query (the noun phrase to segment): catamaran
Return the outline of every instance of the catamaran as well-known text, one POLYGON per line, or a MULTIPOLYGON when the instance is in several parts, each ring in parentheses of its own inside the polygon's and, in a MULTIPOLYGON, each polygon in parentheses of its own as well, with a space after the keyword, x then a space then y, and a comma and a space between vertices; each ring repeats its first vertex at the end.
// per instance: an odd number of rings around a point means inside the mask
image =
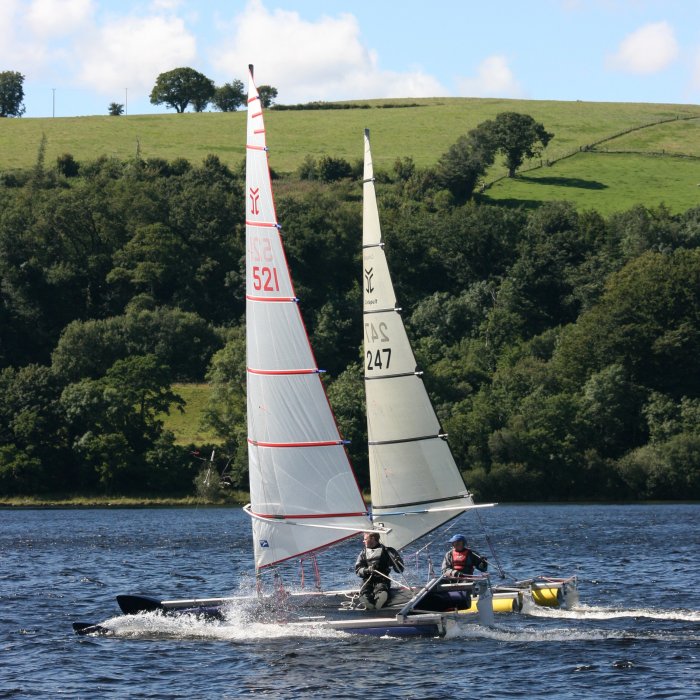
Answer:
MULTIPOLYGON (((397 305, 381 235, 368 130, 364 137, 363 215, 364 367, 372 510, 366 506, 332 412, 302 318, 287 262, 272 192, 263 115, 251 65, 249 72, 246 157, 246 274, 247 422, 251 503, 243 509, 251 518, 255 567, 259 581, 264 573, 292 560, 302 560, 361 533, 377 532, 386 546, 403 549, 468 510, 490 507, 495 504, 475 504, 462 479, 423 383, 397 305)), ((491 623, 493 612, 520 610, 524 595, 531 595, 536 603, 550 605, 570 604, 575 598, 575 580, 537 580, 515 583, 510 587, 494 587, 485 575, 454 581, 430 574, 423 585, 409 585, 394 589, 385 609, 367 611, 357 589, 285 593, 283 611, 286 623, 326 625, 333 629, 364 634, 402 636, 422 635, 441 636, 467 612, 478 612, 480 622, 491 623)), ((175 614, 193 614, 225 619, 227 607, 245 600, 269 610, 276 597, 274 593, 242 598, 201 598, 170 600, 138 595, 119 595, 116 600, 125 615, 157 611, 175 614)), ((105 631, 102 626, 76 622, 73 629, 80 634, 105 631)))

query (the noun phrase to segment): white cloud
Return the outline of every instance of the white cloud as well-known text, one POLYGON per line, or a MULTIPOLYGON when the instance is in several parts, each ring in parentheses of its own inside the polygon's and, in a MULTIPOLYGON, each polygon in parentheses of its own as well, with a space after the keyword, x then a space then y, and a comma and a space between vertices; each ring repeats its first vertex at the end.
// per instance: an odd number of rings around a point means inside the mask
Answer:
POLYGON ((0 0, 0 60, 4 70, 17 70, 23 74, 29 75, 46 61, 47 53, 46 47, 37 40, 27 22, 27 14, 28 6, 19 0, 0 0))
POLYGON ((4 2, 0 2, 0 59, 5 63, 13 56, 14 50, 15 24, 18 7, 18 0, 7 0, 4 2))
POLYGON ((94 11, 92 0, 32 0, 26 13, 25 20, 32 33, 41 37, 58 36, 78 32, 81 28, 90 18, 94 11))
POLYGON ((256 76, 261 84, 272 83, 279 91, 280 99, 287 103, 306 101, 400 96, 413 97, 445 94, 445 90, 437 80, 417 69, 404 73, 379 70, 377 55, 363 44, 358 23, 355 17, 346 13, 333 17, 324 16, 315 21, 303 20, 297 12, 281 10, 268 11, 260 0, 250 0, 241 14, 235 18, 227 34, 225 46, 213 51, 211 62, 220 73, 218 83, 244 75, 246 66, 252 62, 256 67, 256 76))
POLYGON ((629 35, 622 41, 617 52, 609 59, 608 63, 611 68, 635 74, 650 74, 657 73, 665 69, 677 58, 679 52, 672 26, 667 22, 663 21, 645 25, 629 35))
POLYGON ((476 77, 470 78, 461 78, 457 80, 458 90, 461 95, 475 97, 521 97, 523 93, 508 64, 506 57, 501 55, 494 55, 486 58, 479 64, 476 77))
POLYGON ((190 65, 196 56, 196 42, 194 37, 186 28, 182 18, 153 16, 149 17, 126 17, 114 20, 96 29, 94 34, 84 41, 78 50, 81 63, 78 73, 78 81, 84 85, 104 94, 108 94, 126 87, 150 91, 159 73, 179 67, 190 65))
POLYGON ((110 13, 98 18, 96 0, 0 0, 0 58, 4 64, 18 63, 30 79, 61 78, 65 86, 74 83, 105 94, 129 87, 151 90, 158 73, 184 65, 191 65, 196 56, 196 39, 186 26, 185 20, 168 11, 180 5, 180 0, 155 0, 143 15, 127 14, 120 16, 110 13))
POLYGON ((183 4, 183 0, 152 0, 151 6, 154 10, 159 11, 165 10, 172 11, 178 8, 183 4))

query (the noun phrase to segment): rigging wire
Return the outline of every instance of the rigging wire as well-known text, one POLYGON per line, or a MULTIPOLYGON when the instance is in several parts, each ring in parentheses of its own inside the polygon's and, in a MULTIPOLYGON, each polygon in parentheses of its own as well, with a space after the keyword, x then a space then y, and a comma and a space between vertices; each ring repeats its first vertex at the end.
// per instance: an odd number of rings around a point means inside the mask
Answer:
POLYGON ((480 525, 490 552, 492 554, 500 575, 501 580, 506 578, 506 574, 500 562, 494 546, 489 535, 485 525, 478 510, 474 510, 475 513, 480 525))

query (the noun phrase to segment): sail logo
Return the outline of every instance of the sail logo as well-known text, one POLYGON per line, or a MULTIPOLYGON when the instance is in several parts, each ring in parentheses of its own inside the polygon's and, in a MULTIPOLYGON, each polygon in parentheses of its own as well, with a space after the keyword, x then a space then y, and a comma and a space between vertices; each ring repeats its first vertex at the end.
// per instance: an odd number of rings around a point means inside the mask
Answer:
POLYGON ((249 194, 251 201, 251 214, 258 215, 260 212, 258 205, 260 196, 259 192, 259 188, 254 188, 250 187, 249 194))
POLYGON ((369 294, 374 293, 374 288, 372 283, 373 277, 373 268, 369 268, 364 270, 365 282, 366 282, 365 287, 365 291, 369 294))
POLYGON ((264 539, 261 539, 259 543, 261 548, 269 548, 269 544, 268 540, 264 539))

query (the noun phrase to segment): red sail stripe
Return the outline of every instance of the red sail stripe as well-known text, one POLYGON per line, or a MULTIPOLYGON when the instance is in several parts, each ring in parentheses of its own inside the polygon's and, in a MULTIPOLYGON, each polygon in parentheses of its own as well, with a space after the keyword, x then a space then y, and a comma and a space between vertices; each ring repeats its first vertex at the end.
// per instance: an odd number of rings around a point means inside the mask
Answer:
POLYGON ((251 301, 260 302, 295 302, 298 300, 294 297, 266 297, 258 296, 246 295, 246 299, 251 301))
POLYGON ((286 375, 309 374, 314 374, 318 372, 318 369, 303 369, 281 370, 261 370, 257 369, 247 368, 247 371, 252 374, 265 375, 286 375))
POLYGON ((246 226, 254 226, 268 228, 277 228, 277 224, 273 222, 261 222, 249 220, 246 220, 246 226))
POLYGON ((332 446, 343 445, 342 441, 338 440, 328 441, 306 442, 286 443, 280 443, 264 442, 258 441, 248 438, 247 440, 249 444, 259 447, 282 448, 296 448, 309 447, 332 446))
POLYGON ((364 512, 336 513, 308 514, 297 514, 289 515, 269 514, 255 513, 251 510, 251 514, 263 518, 267 518, 275 520, 304 519, 332 518, 341 517, 366 517, 368 513, 364 512))

